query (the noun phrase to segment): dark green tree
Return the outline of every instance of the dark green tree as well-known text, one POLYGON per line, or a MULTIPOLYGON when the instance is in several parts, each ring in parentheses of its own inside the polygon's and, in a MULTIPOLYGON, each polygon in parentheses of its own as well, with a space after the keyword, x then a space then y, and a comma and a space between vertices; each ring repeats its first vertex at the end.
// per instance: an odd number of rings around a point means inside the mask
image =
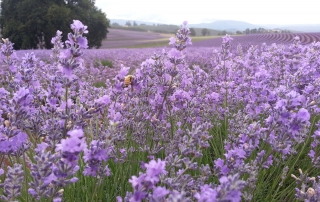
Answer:
POLYGON ((190 28, 189 31, 190 29, 190 35, 192 36, 196 36, 196 32, 194 28, 190 28))
POLYGON ((48 49, 52 47, 51 38, 55 36, 56 31, 59 30, 63 32, 63 40, 65 40, 70 29, 70 24, 74 22, 71 20, 79 20, 84 24, 88 26, 89 33, 87 35, 89 48, 95 47, 100 48, 102 40, 106 38, 110 26, 110 22, 104 13, 94 5, 95 1, 93 0, 2 0, 1 7, 2 10, 0 20, 1 34, 3 38, 9 38, 14 44, 14 49, 31 49, 44 48, 48 49))
POLYGON ((208 33, 208 29, 206 28, 204 28, 201 30, 201 34, 204 36, 206 36, 208 33))
POLYGON ((129 27, 133 25, 130 23, 132 22, 128 21, 124 24, 129 27))
POLYGON ((113 25, 111 26, 115 27, 119 27, 120 26, 119 23, 115 22, 111 24, 113 25))
POLYGON ((250 32, 252 34, 256 34, 257 33, 257 29, 255 28, 253 29, 251 29, 250 32))

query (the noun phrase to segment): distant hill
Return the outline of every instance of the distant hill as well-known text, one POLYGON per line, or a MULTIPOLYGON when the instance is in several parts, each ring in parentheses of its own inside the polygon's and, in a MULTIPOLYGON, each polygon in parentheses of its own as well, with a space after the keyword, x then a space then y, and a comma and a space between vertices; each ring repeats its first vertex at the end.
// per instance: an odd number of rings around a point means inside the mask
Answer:
POLYGON ((248 28, 251 29, 257 28, 257 29, 262 26, 252 24, 245 22, 241 21, 225 20, 220 20, 218 21, 217 21, 209 23, 191 24, 188 26, 192 27, 205 28, 208 28, 218 30, 225 30, 230 32, 243 31, 248 28))
MULTIPOLYGON (((131 27, 124 26, 125 24, 128 20, 111 20, 111 26, 111 28, 116 29, 128 30, 135 31, 150 32, 148 31, 159 33, 167 33, 174 34, 176 33, 180 26, 176 25, 170 25, 155 23, 145 22, 141 21, 130 21, 132 25, 133 23, 134 22, 135 22, 139 25, 135 26, 129 26, 131 27), (112 25, 115 21, 117 23, 121 26, 118 26, 112 25)), ((209 35, 220 35, 218 34, 222 32, 220 30, 216 30, 208 28, 208 29, 210 33, 209 35)), ((197 36, 201 36, 202 35, 201 32, 203 28, 199 28, 191 27, 194 28, 197 36)), ((189 26, 188 26, 188 27, 192 28, 189 26)))
MULTIPOLYGON (((215 30, 213 33, 218 32, 220 32, 224 30, 228 32, 245 31, 247 28, 252 29, 257 28, 272 29, 289 30, 293 32, 320 32, 320 25, 315 24, 305 25, 288 25, 266 24, 262 24, 260 25, 248 23, 243 21, 229 20, 219 20, 209 23, 188 24, 188 27, 197 28, 205 28, 215 30)), ((123 26, 129 20, 118 19, 110 19, 111 23, 111 24, 115 22, 123 26)), ((158 23, 143 21, 135 21, 138 25, 143 24, 151 26, 155 25, 156 26, 160 24, 158 23)), ((132 24, 135 20, 130 20, 132 24)), ((170 25, 173 27, 179 25, 170 25)))

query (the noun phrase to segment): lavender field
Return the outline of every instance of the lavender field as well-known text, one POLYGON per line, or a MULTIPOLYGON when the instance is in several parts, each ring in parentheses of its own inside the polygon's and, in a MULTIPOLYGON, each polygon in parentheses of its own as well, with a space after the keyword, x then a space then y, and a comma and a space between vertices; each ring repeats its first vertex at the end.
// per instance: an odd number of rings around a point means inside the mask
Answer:
MULTIPOLYGON (((164 34, 149 32, 134 31, 117 29, 110 29, 110 33, 108 34, 107 39, 103 41, 101 48, 104 49, 111 49, 134 48, 146 48, 155 47, 159 48, 168 47, 168 43, 167 41, 169 37, 173 36, 173 34, 164 34)), ((266 45, 270 45, 273 43, 288 45, 294 43, 294 37, 299 37, 301 45, 305 45, 320 41, 320 33, 315 32, 311 33, 269 33, 257 34, 241 35, 233 36, 233 41, 232 46, 236 47, 237 45, 241 44, 244 48, 249 47, 252 45, 262 45, 264 42, 266 45)), ((197 36, 193 38, 193 43, 192 47, 200 48, 220 48, 222 41, 222 37, 217 37, 213 36, 209 37, 197 36)))
POLYGON ((129 46, 140 45, 147 44, 154 41, 162 41, 165 39, 167 39, 169 34, 164 34, 149 32, 134 31, 128 30, 114 29, 110 29, 106 40, 103 41, 101 48, 103 49, 108 48, 106 49, 115 48, 121 48, 129 46))
POLYGON ((86 50, 88 41, 85 36, 87 27, 75 19, 71 25, 72 33, 67 41, 61 42, 61 32, 52 38, 53 50, 14 51, 9 38, 1 42, 0 131, 0 201, 89 201, 163 202, 194 201, 202 202, 273 201, 320 201, 320 148, 320 124, 319 120, 320 102, 320 45, 316 34, 301 34, 278 38, 272 35, 235 37, 225 36, 219 39, 221 44, 203 47, 189 37, 190 32, 185 21, 175 36, 167 40, 168 46, 163 48, 92 50, 86 50), (256 43, 249 45, 255 39, 256 43))
MULTIPOLYGON (((236 46, 240 44, 244 47, 247 47, 253 45, 262 45, 264 42, 266 45, 270 45, 273 43, 288 45, 292 44, 294 41, 294 37, 299 37, 300 41, 300 44, 305 45, 320 41, 320 33, 276 33, 252 34, 240 36, 233 36, 233 46, 236 46)), ((195 47, 220 47, 222 40, 221 38, 215 38, 213 39, 205 40, 197 42, 192 45, 195 47)))

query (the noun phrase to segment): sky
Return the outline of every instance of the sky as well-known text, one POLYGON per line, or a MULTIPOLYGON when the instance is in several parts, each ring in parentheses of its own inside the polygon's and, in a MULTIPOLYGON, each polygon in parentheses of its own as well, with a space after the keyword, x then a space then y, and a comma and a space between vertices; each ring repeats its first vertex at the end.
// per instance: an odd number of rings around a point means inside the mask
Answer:
POLYGON ((320 6, 320 0, 96 0, 96 6, 106 13, 108 19, 119 19, 143 21, 165 24, 175 24, 180 25, 184 21, 188 21, 189 24, 203 23, 207 23, 219 20, 231 20, 244 21, 250 23, 259 25, 264 24, 276 24, 280 25, 303 24, 320 24, 320 14, 319 10, 320 6))

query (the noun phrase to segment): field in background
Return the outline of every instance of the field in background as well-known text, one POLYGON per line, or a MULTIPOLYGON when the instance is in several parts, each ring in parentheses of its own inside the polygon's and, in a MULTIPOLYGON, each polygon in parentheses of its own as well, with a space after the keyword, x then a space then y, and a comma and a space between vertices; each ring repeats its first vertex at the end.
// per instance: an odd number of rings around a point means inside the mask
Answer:
MULTIPOLYGON (((120 48, 143 48, 162 47, 167 46, 169 42, 169 38, 174 36, 174 34, 168 34, 149 32, 134 31, 130 30, 116 29, 109 29, 109 32, 107 36, 107 39, 102 42, 102 44, 101 49, 120 48)), ((196 37, 192 37, 192 41, 195 42, 216 38, 221 38, 221 36, 194 36, 196 37)))
MULTIPOLYGON (((106 39, 102 43, 101 49, 128 48, 143 48, 164 47, 168 46, 169 38, 174 36, 174 34, 166 34, 150 32, 133 31, 129 30, 114 29, 110 29, 106 39)), ((272 33, 268 34, 258 34, 242 35, 232 36, 233 40, 233 45, 236 45, 240 43, 244 45, 261 45, 263 42, 269 45, 273 43, 288 44, 292 43, 295 36, 299 36, 302 44, 309 44, 315 41, 320 41, 320 33, 272 33)), ((222 36, 196 36, 192 38, 193 45, 190 47, 220 47, 222 40, 222 36)))
MULTIPOLYGON (((255 34, 236 36, 231 36, 233 39, 232 43, 234 47, 240 44, 243 46, 257 45, 261 45, 266 42, 266 45, 271 45, 272 43, 283 44, 289 44, 293 43, 295 35, 299 37, 301 41, 301 44, 305 45, 320 41, 320 33, 271 33, 267 34, 255 34)), ((221 46, 222 41, 222 37, 217 37, 217 38, 193 43, 193 47, 217 47, 221 46)))

